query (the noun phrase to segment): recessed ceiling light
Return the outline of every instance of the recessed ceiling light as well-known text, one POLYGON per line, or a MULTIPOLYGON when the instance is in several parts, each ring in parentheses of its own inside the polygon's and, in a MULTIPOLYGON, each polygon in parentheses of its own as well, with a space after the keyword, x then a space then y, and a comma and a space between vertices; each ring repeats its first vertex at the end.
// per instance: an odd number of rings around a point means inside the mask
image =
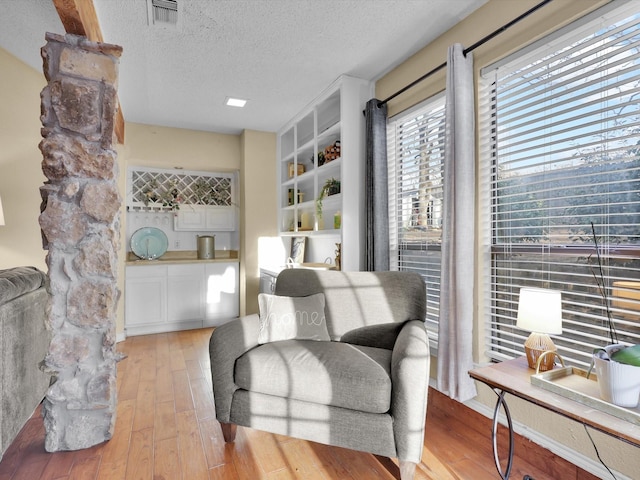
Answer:
POLYGON ((247 104, 247 100, 243 99, 228 97, 227 97, 225 101, 226 106, 239 107, 243 107, 247 104))

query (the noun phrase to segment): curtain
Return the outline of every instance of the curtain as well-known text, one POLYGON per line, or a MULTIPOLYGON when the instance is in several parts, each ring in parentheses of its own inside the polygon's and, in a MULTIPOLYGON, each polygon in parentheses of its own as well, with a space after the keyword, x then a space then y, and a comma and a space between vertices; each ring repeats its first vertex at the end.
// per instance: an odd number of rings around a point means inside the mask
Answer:
POLYGON ((447 66, 444 183, 442 254, 437 383, 440 391, 459 401, 464 401, 476 396, 475 382, 467 374, 473 366, 474 263, 475 154, 473 62, 471 54, 464 56, 462 45, 456 44, 449 48, 447 66))
POLYGON ((366 186, 365 192, 366 218, 365 271, 384 271, 389 270, 389 242, 387 153, 386 136, 387 108, 386 104, 379 106, 380 100, 372 99, 367 102, 365 111, 366 123, 366 168, 365 172, 366 186))

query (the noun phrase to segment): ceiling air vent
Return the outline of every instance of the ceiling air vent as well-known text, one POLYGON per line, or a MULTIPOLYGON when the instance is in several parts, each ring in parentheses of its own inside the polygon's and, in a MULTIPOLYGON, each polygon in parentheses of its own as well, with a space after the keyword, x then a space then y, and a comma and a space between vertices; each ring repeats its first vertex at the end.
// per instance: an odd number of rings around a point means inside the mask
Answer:
POLYGON ((177 25, 178 19, 178 13, 177 0, 148 0, 150 24, 159 25, 177 25))

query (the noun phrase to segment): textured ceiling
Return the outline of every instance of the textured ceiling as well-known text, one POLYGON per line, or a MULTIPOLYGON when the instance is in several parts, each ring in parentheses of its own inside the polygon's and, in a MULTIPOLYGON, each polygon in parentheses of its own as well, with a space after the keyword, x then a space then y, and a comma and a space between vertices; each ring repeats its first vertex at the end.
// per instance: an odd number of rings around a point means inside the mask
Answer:
MULTIPOLYGON (((179 0, 178 27, 150 26, 147 17, 147 0, 93 0, 105 41, 123 46, 120 69, 119 97, 126 121, 224 133, 238 133, 244 129, 276 131, 340 75, 347 74, 374 81, 413 54, 483 4, 487 0, 179 0), (249 99, 248 105, 242 109, 224 106, 227 95, 249 99)), ((39 50, 44 43, 44 32, 65 33, 51 0, 0 0, 4 10, 0 18, 0 46, 40 72, 42 68, 39 50)))

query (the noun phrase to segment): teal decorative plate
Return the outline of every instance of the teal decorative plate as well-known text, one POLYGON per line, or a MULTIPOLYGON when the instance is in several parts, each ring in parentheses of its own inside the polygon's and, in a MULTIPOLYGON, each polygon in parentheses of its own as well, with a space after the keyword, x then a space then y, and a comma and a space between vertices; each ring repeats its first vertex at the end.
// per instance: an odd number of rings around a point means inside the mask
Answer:
POLYGON ((160 229, 152 227, 144 227, 134 232, 130 240, 131 249, 135 255, 142 259, 149 260, 155 259, 160 257, 167 251, 168 245, 168 239, 165 233, 160 229))

